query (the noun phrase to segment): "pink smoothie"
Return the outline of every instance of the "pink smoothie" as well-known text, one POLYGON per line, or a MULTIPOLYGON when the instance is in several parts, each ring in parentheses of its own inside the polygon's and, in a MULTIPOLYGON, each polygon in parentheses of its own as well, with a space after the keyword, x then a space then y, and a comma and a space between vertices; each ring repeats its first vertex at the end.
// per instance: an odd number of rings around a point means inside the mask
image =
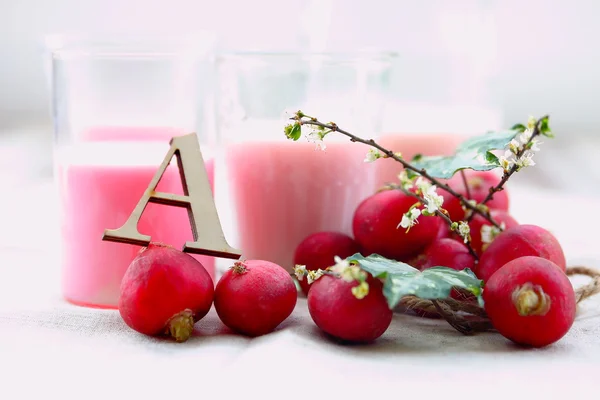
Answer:
MULTIPOLYGON (((382 146, 395 152, 400 152, 405 160, 411 160, 415 155, 420 154, 427 156, 448 155, 453 154, 459 144, 463 142, 468 136, 455 134, 414 133, 414 134, 405 133, 401 134, 389 134, 383 135, 376 141, 382 146)), ((402 169, 402 167, 398 162, 392 159, 379 159, 375 163, 377 170, 377 187, 380 187, 389 182, 398 182, 397 176, 402 169)))
MULTIPOLYGON (((63 245, 63 295, 69 301, 80 305, 114 308, 118 303, 120 281, 126 269, 141 247, 125 244, 102 241, 103 231, 108 228, 116 229, 123 225, 136 205, 166 154, 169 146, 167 137, 166 141, 132 142, 94 142, 63 150, 57 154, 57 171, 61 202, 61 225, 63 245)), ((149 203, 138 225, 140 233, 150 235, 153 241, 160 241, 181 248, 186 241, 193 239, 186 209, 149 203)), ((183 194, 176 162, 172 161, 156 190, 183 194)), ((203 265, 214 278, 214 257, 194 255, 203 265)), ((213 160, 205 163, 212 186, 213 176, 213 160)))
POLYGON ((373 193, 376 171, 373 164, 363 163, 368 148, 360 143, 327 141, 326 151, 315 150, 315 144, 302 140, 297 142, 288 141, 256 142, 231 145, 226 149, 226 165, 239 239, 236 247, 242 249, 242 258, 270 260, 290 270, 293 266, 293 254, 298 244, 309 234, 326 230, 338 231, 352 235, 352 219, 355 208, 365 198, 373 193))

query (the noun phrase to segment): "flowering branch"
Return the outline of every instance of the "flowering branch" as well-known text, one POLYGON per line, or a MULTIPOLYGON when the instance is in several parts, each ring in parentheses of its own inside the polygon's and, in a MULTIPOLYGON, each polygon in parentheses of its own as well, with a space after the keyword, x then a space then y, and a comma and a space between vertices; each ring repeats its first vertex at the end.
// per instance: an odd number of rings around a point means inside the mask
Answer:
MULTIPOLYGON (((494 226, 499 229, 502 227, 486 212, 472 203, 461 194, 457 192, 448 185, 443 183, 427 173, 426 169, 420 169, 414 166, 405 160, 398 154, 390 150, 383 147, 372 139, 364 139, 340 128, 333 121, 327 124, 320 121, 316 118, 308 116, 299 111, 289 119, 296 121, 296 123, 287 125, 285 131, 287 137, 296 140, 301 136, 301 125, 309 125, 318 127, 319 128, 309 134, 309 139, 315 142, 320 149, 324 149, 323 139, 329 132, 338 132, 350 138, 350 141, 362 143, 372 147, 382 153, 387 158, 391 158, 398 162, 407 170, 415 172, 433 183, 436 187, 441 188, 460 200, 464 207, 468 209, 473 213, 480 214, 494 226)), ((367 156, 366 161, 371 161, 382 156, 378 152, 372 151, 367 156)))
POLYGON ((311 270, 307 270, 306 266, 298 264, 294 266, 294 274, 299 281, 301 281, 306 277, 309 285, 324 275, 328 275, 336 277, 348 282, 357 282, 358 284, 351 289, 352 294, 358 299, 362 299, 368 295, 369 291, 369 286, 366 280, 367 280, 368 274, 358 266, 352 264, 348 261, 337 256, 334 257, 335 264, 322 270, 323 269, 311 270))
MULTIPOLYGON (((514 173, 519 171, 524 167, 536 165, 532 159, 534 152, 539 150, 538 145, 539 143, 537 137, 542 134, 549 136, 550 132, 548 126, 548 115, 537 120, 530 118, 527 127, 521 125, 517 125, 513 128, 521 131, 521 135, 517 139, 513 139, 505 153, 500 159, 504 172, 500 182, 495 186, 490 188, 489 193, 479 204, 484 205, 489 201, 493 199, 494 194, 503 190, 505 185, 508 180, 514 173)), ((467 217, 467 223, 475 216, 472 214, 467 217)), ((489 215, 489 210, 484 210, 485 214, 489 215)))

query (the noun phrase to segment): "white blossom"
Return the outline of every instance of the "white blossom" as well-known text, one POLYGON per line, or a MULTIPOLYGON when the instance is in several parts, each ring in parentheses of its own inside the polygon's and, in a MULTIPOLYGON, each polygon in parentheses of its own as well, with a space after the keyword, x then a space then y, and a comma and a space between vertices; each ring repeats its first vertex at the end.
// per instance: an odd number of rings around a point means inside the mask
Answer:
POLYGON ((427 212, 432 214, 436 212, 443 205, 444 197, 436 193, 436 186, 430 186, 427 190, 427 192, 423 194, 423 196, 426 202, 427 212))
POLYGON ((499 157, 500 164, 502 168, 506 171, 510 170, 515 163, 515 154, 509 150, 507 150, 503 156, 499 157))
POLYGON ((329 268, 331 271, 337 274, 342 275, 346 269, 350 268, 350 264, 348 260, 344 259, 342 259, 338 256, 334 256, 335 265, 329 268))
POLYGON ((516 162, 517 167, 520 169, 526 167, 533 166, 536 164, 535 163, 532 158, 533 158, 534 153, 530 151, 526 151, 516 162))
POLYGON ((322 276, 323 276, 323 271, 320 269, 316 270, 311 270, 307 271, 307 282, 309 285, 311 284, 322 276))
POLYGON ((531 142, 531 144, 529 148, 529 150, 533 152, 537 152, 540 150, 539 145, 543 143, 539 142, 537 138, 534 138, 531 142))
POLYGON ((521 133, 518 138, 518 141, 523 145, 527 144, 531 138, 533 133, 534 132, 530 129, 527 129, 521 133))
POLYGON ((461 221, 458 226, 458 232, 460 236, 464 238, 464 242, 467 243, 470 239, 470 229, 469 225, 465 222, 461 221))
POLYGON ((481 234, 481 240, 483 245, 483 249, 493 241, 505 228, 505 224, 503 221, 500 225, 500 228, 492 225, 483 225, 480 230, 481 234))
POLYGON ((365 280, 367 277, 367 273, 360 268, 360 267, 356 265, 352 265, 344 271, 341 275, 340 277, 345 281, 350 282, 357 280, 358 281, 365 280))
POLYGON ((317 130, 313 130, 307 135, 307 139, 311 142, 315 143, 316 147, 316 149, 321 150, 325 150, 326 146, 323 140, 324 134, 323 134, 317 130))
POLYGON ((537 122, 536 118, 532 116, 529 116, 527 124, 527 129, 533 130, 534 129, 537 122))
POLYGON ((415 184, 417 188, 422 192, 420 193, 426 193, 432 185, 429 181, 421 176, 419 176, 416 181, 415 184))
POLYGON ((509 143, 509 145, 508 146, 511 153, 516 154, 519 152, 520 148, 520 144, 516 139, 512 139, 509 143))
POLYGON ((413 187, 413 182, 408 176, 407 170, 403 170, 398 174, 398 178, 403 188, 407 190, 413 187))
POLYGON ((353 265, 348 261, 337 256, 335 256, 334 259, 336 264, 328 269, 338 275, 341 279, 345 281, 350 282, 357 280, 365 280, 368 274, 357 265, 353 265))
POLYGON ((418 223, 417 219, 421 214, 421 210, 417 208, 413 208, 404 214, 401 221, 399 225, 399 227, 407 228, 407 229, 413 226, 417 223, 418 223))
POLYGON ((305 265, 295 265, 294 269, 294 273, 296 277, 299 281, 302 281, 304 276, 307 274, 307 270, 305 265))
POLYGON ((369 286, 367 282, 363 280, 360 284, 356 286, 351 289, 352 294, 358 299, 362 299, 368 295, 369 291, 369 286))
POLYGON ((372 148, 370 148, 366 155, 366 156, 364 160, 365 163, 369 162, 373 162, 382 157, 378 149, 372 148))

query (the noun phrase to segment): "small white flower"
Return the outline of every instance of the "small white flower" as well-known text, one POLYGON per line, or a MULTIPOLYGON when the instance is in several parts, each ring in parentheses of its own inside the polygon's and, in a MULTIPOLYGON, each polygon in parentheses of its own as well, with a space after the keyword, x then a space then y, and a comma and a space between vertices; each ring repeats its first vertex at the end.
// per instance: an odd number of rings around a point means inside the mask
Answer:
POLYGON ((369 291, 369 286, 367 282, 363 281, 358 285, 356 286, 351 289, 352 294, 358 299, 362 299, 368 295, 369 291))
POLYGON ((366 156, 364 160, 365 163, 369 162, 373 162, 382 157, 378 149, 372 148, 370 148, 366 155, 366 156))
POLYGON ((309 285, 311 284, 322 276, 323 276, 323 271, 320 269, 316 270, 309 270, 307 274, 307 282, 309 285))
POLYGON ((294 269, 294 273, 298 280, 301 281, 302 281, 304 276, 307 274, 307 270, 305 265, 295 265, 294 269))
POLYGON ((509 150, 507 150, 503 156, 499 157, 500 164, 502 168, 506 171, 510 170, 515 163, 515 154, 509 150))
POLYGON ((531 145, 529 148, 530 151, 535 152, 539 151, 540 150, 539 145, 543 143, 539 142, 537 138, 535 138, 531 141, 531 145))
POLYGON ((531 138, 533 131, 530 129, 526 129, 525 131, 520 134, 518 139, 521 144, 524 145, 528 143, 531 138))
POLYGON ((399 227, 402 227, 408 229, 418 223, 417 219, 421 214, 421 210, 417 208, 414 208, 409 211, 403 215, 401 222, 400 221, 399 227))
POLYGON ((351 265, 349 268, 345 269, 343 273, 340 275, 341 279, 342 279, 347 282, 351 282, 357 280, 362 280, 366 279, 366 272, 360 269, 360 267, 356 265, 351 265))
POLYGON ((503 221, 500 225, 500 229, 492 225, 483 225, 481 228, 481 239, 483 246, 482 248, 484 249, 505 229, 505 224, 503 221))
POLYGON ((307 135, 307 139, 311 142, 315 143, 316 147, 316 149, 321 150, 325 150, 326 146, 323 140, 324 135, 320 132, 316 130, 314 130, 307 135))
POLYGON ((465 222, 461 221, 458 226, 458 232, 460 236, 464 238, 464 242, 466 243, 471 240, 470 239, 470 229, 469 225, 465 222))
POLYGON ((481 228, 481 240, 483 244, 487 244, 491 243, 494 239, 496 235, 497 228, 491 225, 483 225, 481 228))
POLYGON ((519 169, 526 167, 534 166, 536 164, 535 163, 532 158, 534 153, 528 151, 527 150, 519 160, 517 160, 516 164, 519 169))
POLYGON ((518 141, 516 139, 512 139, 509 143, 509 145, 508 146, 511 153, 516 154, 518 153, 520 149, 520 145, 518 141))
POLYGON ((408 177, 408 174, 406 170, 403 170, 399 173, 398 178, 402 186, 405 190, 411 189, 413 185, 413 181, 408 177))
POLYGON ((430 186, 427 191, 423 196, 426 202, 427 212, 432 214, 436 212, 443 205, 444 197, 436 193, 436 186, 430 186))
POLYGON ((415 184, 416 186, 423 194, 427 192, 432 185, 428 180, 420 176, 419 176, 416 181, 415 184))
POLYGON ((366 272, 362 270, 359 266, 350 264, 350 262, 335 255, 334 260, 336 264, 328 269, 337 275, 344 281, 351 282, 357 280, 365 280, 367 276, 366 272))
POLYGON ((329 268, 331 271, 337 274, 342 275, 346 269, 350 268, 350 264, 348 260, 344 259, 342 259, 338 256, 334 256, 335 265, 329 268))
POLYGON ((534 129, 537 121, 534 116, 529 116, 527 124, 527 129, 532 130, 534 129))

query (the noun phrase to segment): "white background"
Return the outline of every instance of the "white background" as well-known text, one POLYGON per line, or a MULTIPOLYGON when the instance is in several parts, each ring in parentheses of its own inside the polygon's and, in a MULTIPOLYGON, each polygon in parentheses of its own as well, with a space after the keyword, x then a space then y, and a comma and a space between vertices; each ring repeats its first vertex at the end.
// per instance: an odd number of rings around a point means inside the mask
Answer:
MULTIPOLYGON (((371 48, 397 51, 399 55, 391 85, 392 102, 386 117, 386 129, 393 131, 407 124, 406 117, 414 114, 397 104, 413 103, 438 107, 477 106, 489 112, 473 115, 488 129, 507 127, 532 115, 549 113, 557 138, 547 144, 537 160, 540 167, 523 174, 527 184, 584 195, 600 195, 600 168, 596 166, 596 154, 600 146, 599 80, 600 54, 600 26, 597 22, 600 11, 600 2, 592 0, 434 0, 430 1, 402 0, 250 0, 0 0, 0 171, 19 170, 32 177, 49 176, 51 172, 52 123, 49 110, 49 96, 43 68, 44 35, 56 33, 84 34, 154 33, 167 35, 208 30, 217 34, 221 49, 303 50, 338 50, 371 48)), ((425 131, 448 125, 438 113, 425 114, 408 123, 425 131)), ((457 116, 452 125, 459 125, 472 115, 457 116)))
POLYGON ((554 116, 554 127, 571 135, 595 135, 600 124, 600 115, 596 111, 600 86, 598 75, 600 27, 597 23, 600 4, 593 0, 560 1, 556 0, 447 1, 371 0, 344 1, 272 0, 237 1, 233 0, 0 0, 0 128, 37 124, 49 124, 47 95, 41 63, 42 36, 49 33, 150 32, 167 34, 207 29, 218 33, 223 46, 231 48, 308 49, 310 45, 330 49, 372 47, 398 51, 400 55, 393 86, 395 98, 444 103, 468 102, 500 108, 507 125, 522 119, 524 115, 550 113, 554 116))

